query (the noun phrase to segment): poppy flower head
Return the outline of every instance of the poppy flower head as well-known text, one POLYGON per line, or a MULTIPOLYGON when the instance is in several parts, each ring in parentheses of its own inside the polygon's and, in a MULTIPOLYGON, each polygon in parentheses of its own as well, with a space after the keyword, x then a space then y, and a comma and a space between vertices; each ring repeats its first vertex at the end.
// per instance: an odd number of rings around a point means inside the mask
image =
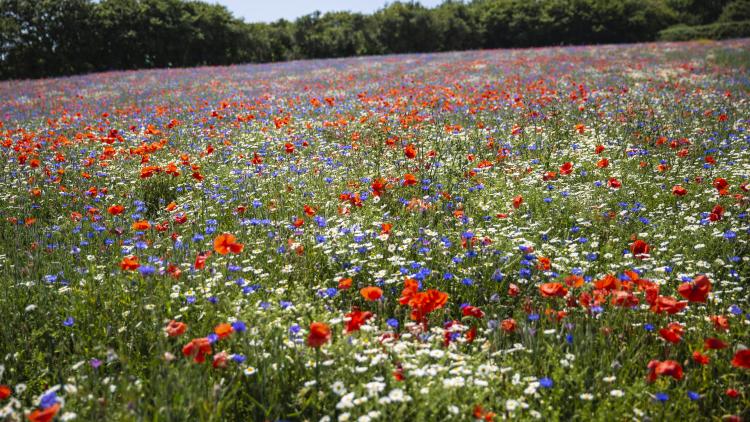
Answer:
POLYGON ((511 318, 509 318, 502 321, 500 326, 503 331, 507 333, 514 333, 517 327, 517 324, 515 320, 511 318))
POLYGON ((731 363, 734 367, 746 369, 750 369, 750 349, 744 349, 737 352, 732 359, 731 363))
POLYGON ((131 256, 127 256, 122 259, 120 263, 120 268, 124 271, 133 271, 137 270, 140 266, 137 256, 131 256))
POLYGON ((710 357, 703 354, 696 350, 696 351, 693 352, 692 357, 693 361, 698 364, 703 366, 708 365, 710 361, 710 357))
POLYGON ((182 335, 186 331, 187 327, 186 323, 176 321, 172 319, 165 328, 165 331, 169 337, 176 337, 182 335))
POLYGON ((469 305, 462 308, 462 312, 463 316, 470 316, 479 319, 483 318, 485 314, 480 308, 473 306, 469 305))
POLYGON ((123 213, 124 209, 124 207, 123 206, 118 204, 119 205, 114 205, 110 206, 107 210, 109 214, 114 216, 123 213))
POLYGON ((716 178, 713 182, 712 184, 714 188, 716 188, 720 195, 726 195, 728 192, 729 184, 727 180, 723 178, 716 178))
POLYGON ((362 325, 363 325, 374 315, 368 311, 361 311, 357 309, 354 309, 350 313, 345 314, 346 320, 345 332, 348 333, 358 331, 362 325))
POLYGON ((137 221, 132 224, 132 229, 138 231, 146 230, 150 228, 151 226, 149 222, 145 220, 139 220, 141 221, 137 221))
POLYGON ((545 297, 564 297, 569 291, 560 283, 543 283, 539 288, 541 294, 545 297))
POLYGON ((409 159, 413 159, 415 158, 417 154, 417 150, 415 146, 412 143, 408 144, 404 147, 404 155, 409 159))
POLYGON ((671 360, 660 361, 656 360, 651 360, 648 364, 649 373, 647 378, 649 382, 654 382, 658 377, 667 376, 674 378, 676 380, 681 380, 683 376, 683 368, 678 362, 671 360))
POLYGON ((368 286, 370 287, 365 287, 360 290, 360 293, 363 298, 368 301, 375 301, 381 298, 383 293, 382 289, 378 287, 372 286, 368 286))
POLYGON ((0 385, 0 401, 4 400, 11 396, 12 395, 12 391, 10 387, 6 385, 0 385))
POLYGON ((326 324, 321 322, 314 322, 310 324, 309 333, 307 339, 307 346, 314 348, 318 348, 329 341, 331 338, 331 331, 330 327, 326 324))
POLYGON ((61 406, 60 403, 55 403, 55 404, 44 409, 36 409, 30 413, 28 417, 30 422, 49 422, 53 420, 56 415, 59 411, 61 406))
POLYGON ((417 180, 415 176, 410 173, 408 173, 403 176, 402 186, 410 186, 415 185, 417 184, 417 180))
POLYGON ((244 249, 244 245, 236 241, 236 237, 234 235, 227 233, 223 233, 214 239, 214 250, 221 255, 225 255, 231 252, 235 254, 240 253, 244 249))
POLYGON ((672 189, 672 194, 676 196, 683 196, 687 194, 687 190, 683 187, 680 185, 674 185, 672 189))
POLYGON ((201 363, 205 362, 206 355, 210 355, 212 351, 210 342, 208 338, 195 338, 188 343, 182 348, 182 352, 185 357, 192 358, 195 363, 201 363))
POLYGON ((218 336, 219 340, 225 339, 226 338, 230 336, 234 331, 234 330, 231 324, 227 323, 221 323, 214 328, 214 333, 218 336))
POLYGON ((667 296, 658 296, 653 302, 651 309, 654 313, 661 314, 659 313, 675 314, 681 312, 687 306, 688 302, 686 301, 677 301, 675 298, 667 296))
POLYGON ((686 283, 682 283, 678 288, 678 293, 690 302, 705 303, 712 287, 711 283, 707 276, 703 275, 699 275, 695 277, 693 281, 686 283))
POLYGON ((704 341, 704 350, 720 350, 728 347, 728 344, 717 338, 706 338, 704 341))
POLYGON ((642 259, 648 256, 650 250, 650 246, 644 241, 640 239, 636 239, 630 246, 630 250, 634 257, 642 259))
POLYGON ((338 283, 338 289, 341 290, 345 290, 350 288, 353 280, 350 278, 341 278, 338 283))

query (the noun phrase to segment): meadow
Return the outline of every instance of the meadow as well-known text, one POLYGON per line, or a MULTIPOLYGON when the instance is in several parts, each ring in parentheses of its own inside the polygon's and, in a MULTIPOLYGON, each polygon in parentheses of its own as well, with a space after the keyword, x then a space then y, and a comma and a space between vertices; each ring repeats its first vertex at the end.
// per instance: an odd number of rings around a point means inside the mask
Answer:
POLYGON ((715 42, 663 43, 401 55, 252 65, 98 73, 81 77, 0 82, 0 419, 10 421, 126 420, 141 421, 219 420, 404 421, 441 420, 750 420, 750 193, 750 39, 715 42))

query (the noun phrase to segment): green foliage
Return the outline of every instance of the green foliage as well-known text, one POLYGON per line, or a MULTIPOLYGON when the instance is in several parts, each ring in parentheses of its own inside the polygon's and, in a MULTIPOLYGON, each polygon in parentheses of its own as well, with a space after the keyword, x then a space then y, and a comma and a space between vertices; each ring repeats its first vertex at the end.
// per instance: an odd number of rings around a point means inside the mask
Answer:
POLYGON ((659 39, 666 41, 685 41, 697 39, 712 39, 717 40, 722 39, 746 37, 750 36, 750 20, 738 22, 723 22, 706 25, 693 26, 681 25, 674 26, 659 32, 659 39))
POLYGON ((724 22, 741 21, 750 20, 750 0, 737 0, 730 3, 724 7, 720 16, 718 20, 720 22, 724 22))
POLYGON ((282 20, 272 23, 247 23, 235 17, 223 6, 198 0, 0 0, 0 79, 45 77, 108 70, 194 66, 395 53, 425 52, 570 44, 592 44, 653 41, 660 31, 675 24, 696 25, 745 20, 750 16, 750 0, 565 0, 530 1, 526 0, 446 0, 434 9, 427 8, 415 1, 391 3, 372 15, 347 12, 314 13, 300 17, 293 22, 282 20))

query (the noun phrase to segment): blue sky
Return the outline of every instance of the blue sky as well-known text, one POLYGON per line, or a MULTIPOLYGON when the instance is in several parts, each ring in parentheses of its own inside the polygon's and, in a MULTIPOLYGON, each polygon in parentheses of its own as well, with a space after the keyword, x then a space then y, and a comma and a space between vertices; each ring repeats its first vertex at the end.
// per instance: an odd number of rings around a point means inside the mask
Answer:
MULTIPOLYGON (((291 21, 300 16, 308 14, 318 10, 322 12, 346 10, 356 12, 371 13, 386 5, 386 0, 209 0, 209 2, 225 5, 235 16, 244 18, 246 22, 271 22, 283 18, 291 21)), ((421 4, 427 7, 433 7, 440 4, 443 0, 419 0, 421 4)))

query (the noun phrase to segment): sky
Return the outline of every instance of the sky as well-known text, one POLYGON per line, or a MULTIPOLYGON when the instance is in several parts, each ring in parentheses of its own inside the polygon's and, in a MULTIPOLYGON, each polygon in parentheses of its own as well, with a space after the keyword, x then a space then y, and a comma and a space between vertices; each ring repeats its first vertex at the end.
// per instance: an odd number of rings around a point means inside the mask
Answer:
MULTIPOLYGON (((209 0, 210 2, 224 5, 237 17, 241 17, 247 22, 272 22, 282 18, 291 20, 318 10, 323 13, 331 11, 348 11, 366 13, 371 13, 381 8, 386 4, 387 0, 209 0)), ((440 4, 443 0, 421 0, 418 2, 427 7, 433 7, 440 4)))

